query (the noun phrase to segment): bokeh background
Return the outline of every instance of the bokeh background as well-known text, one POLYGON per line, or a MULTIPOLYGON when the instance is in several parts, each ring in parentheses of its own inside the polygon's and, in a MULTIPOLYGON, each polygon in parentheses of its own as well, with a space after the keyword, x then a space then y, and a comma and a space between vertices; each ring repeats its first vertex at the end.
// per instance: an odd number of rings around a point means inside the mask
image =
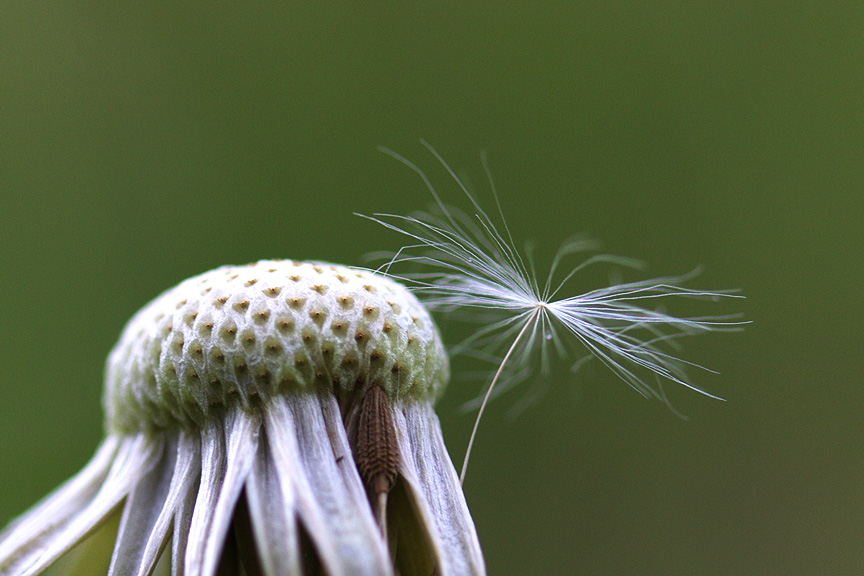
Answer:
MULTIPOLYGON (((706 574, 864 574, 864 487, 861 336, 864 241, 864 4, 857 2, 657 2, 316 3, 4 2, 0 6, 0 485, 0 524, 4 524, 81 467, 101 438, 100 390, 104 358, 130 315, 159 292, 190 276, 223 264, 278 257, 363 264, 364 253, 399 248, 401 238, 352 213, 406 212, 427 207, 431 199, 411 172, 375 149, 385 144, 420 164, 451 203, 463 199, 418 138, 428 139, 490 206, 478 152, 486 150, 516 242, 532 239, 541 269, 559 243, 578 232, 603 240, 604 250, 644 259, 651 275, 679 274, 704 265, 693 286, 742 289, 748 300, 700 307, 699 313, 741 313, 754 322, 741 334, 709 335, 684 342, 686 356, 721 373, 693 372, 693 382, 728 399, 718 402, 678 387, 665 387, 671 403, 690 418, 681 420, 660 402, 644 400, 595 361, 573 376, 563 361, 542 381, 549 389, 515 419, 507 413, 537 387, 529 382, 493 403, 482 426, 465 489, 492 574, 706 574)), ((456 381, 438 407, 453 458, 460 463, 473 418, 459 407, 478 392, 480 381, 456 381)), ((457 373, 478 368, 460 360, 457 373)), ((450 340, 461 328, 444 324, 450 340)))

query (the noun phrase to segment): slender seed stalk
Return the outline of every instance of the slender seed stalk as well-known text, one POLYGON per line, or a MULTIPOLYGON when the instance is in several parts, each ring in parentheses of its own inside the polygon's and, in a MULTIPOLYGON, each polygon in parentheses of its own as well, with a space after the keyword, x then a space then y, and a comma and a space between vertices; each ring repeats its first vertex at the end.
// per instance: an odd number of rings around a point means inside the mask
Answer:
POLYGON ((483 413, 490 397, 493 389, 503 370, 505 365, 519 343, 529 326, 533 324, 541 312, 545 307, 545 303, 540 303, 522 328, 512 344, 503 358, 488 388, 479 409, 468 444, 461 469, 460 474, 460 485, 463 485, 471 452, 483 413))

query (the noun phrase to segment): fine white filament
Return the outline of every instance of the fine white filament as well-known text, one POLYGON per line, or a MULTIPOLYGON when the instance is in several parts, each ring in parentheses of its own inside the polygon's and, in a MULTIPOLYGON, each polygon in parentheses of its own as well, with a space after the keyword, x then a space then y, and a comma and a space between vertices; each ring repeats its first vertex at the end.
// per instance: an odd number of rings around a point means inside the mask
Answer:
MULTIPOLYGON (((636 268, 637 261, 594 252, 578 262, 562 275, 557 274, 566 258, 595 250, 595 244, 581 239, 563 244, 557 252, 544 282, 539 281, 529 258, 524 258, 514 243, 502 211, 484 155, 483 161, 493 194, 503 232, 472 195, 464 183, 428 143, 421 141, 442 165, 471 205, 473 216, 444 204, 428 177, 414 163, 386 148, 380 149, 417 173, 435 200, 435 214, 419 213, 414 215, 374 214, 370 219, 409 238, 412 242, 391 256, 382 270, 389 273, 395 264, 421 265, 423 271, 393 276, 405 280, 432 311, 480 310, 481 327, 455 349, 499 357, 498 366, 481 402, 459 478, 463 481, 482 412, 510 363, 524 373, 538 349, 544 370, 548 364, 548 346, 553 345, 562 356, 567 352, 563 336, 568 334, 640 394, 665 400, 662 387, 649 384, 649 376, 670 380, 713 398, 720 398, 690 384, 683 368, 689 365, 708 370, 659 348, 683 336, 718 330, 731 330, 742 324, 732 316, 677 317, 645 306, 659 299, 684 298, 713 300, 744 297, 731 291, 694 290, 681 285, 697 273, 610 285, 581 294, 561 297, 561 292, 578 273, 595 264, 604 263, 636 268)), ((519 379, 511 378, 510 387, 519 379)))

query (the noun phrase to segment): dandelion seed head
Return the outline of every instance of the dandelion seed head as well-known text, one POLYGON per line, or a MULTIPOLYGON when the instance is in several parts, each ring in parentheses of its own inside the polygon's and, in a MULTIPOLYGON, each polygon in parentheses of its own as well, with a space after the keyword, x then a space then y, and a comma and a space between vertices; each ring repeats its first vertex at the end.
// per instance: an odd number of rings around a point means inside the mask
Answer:
POLYGON ((157 297, 130 320, 107 362, 105 400, 108 430, 126 432, 175 426, 200 426, 208 419, 236 405, 253 412, 267 397, 318 387, 332 388, 343 398, 353 395, 360 381, 365 386, 380 386, 393 400, 397 397, 437 398, 449 378, 447 357, 434 323, 416 297, 395 281, 367 271, 329 264, 287 261, 262 261, 248 266, 227 266, 196 276, 157 297))

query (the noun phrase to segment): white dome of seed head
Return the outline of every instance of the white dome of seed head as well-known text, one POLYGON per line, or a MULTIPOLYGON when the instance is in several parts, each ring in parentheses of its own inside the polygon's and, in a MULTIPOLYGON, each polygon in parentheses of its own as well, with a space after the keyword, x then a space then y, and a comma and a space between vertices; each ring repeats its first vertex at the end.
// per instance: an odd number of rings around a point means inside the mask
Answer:
POLYGON ((404 286, 373 272, 324 263, 283 261, 262 261, 246 266, 225 266, 189 279, 156 298, 130 320, 107 360, 104 398, 108 430, 120 432, 197 425, 233 404, 253 411, 271 395, 295 393, 325 387, 346 401, 359 389, 378 384, 392 400, 405 396, 435 400, 449 379, 448 361, 438 331, 427 311, 404 286))

